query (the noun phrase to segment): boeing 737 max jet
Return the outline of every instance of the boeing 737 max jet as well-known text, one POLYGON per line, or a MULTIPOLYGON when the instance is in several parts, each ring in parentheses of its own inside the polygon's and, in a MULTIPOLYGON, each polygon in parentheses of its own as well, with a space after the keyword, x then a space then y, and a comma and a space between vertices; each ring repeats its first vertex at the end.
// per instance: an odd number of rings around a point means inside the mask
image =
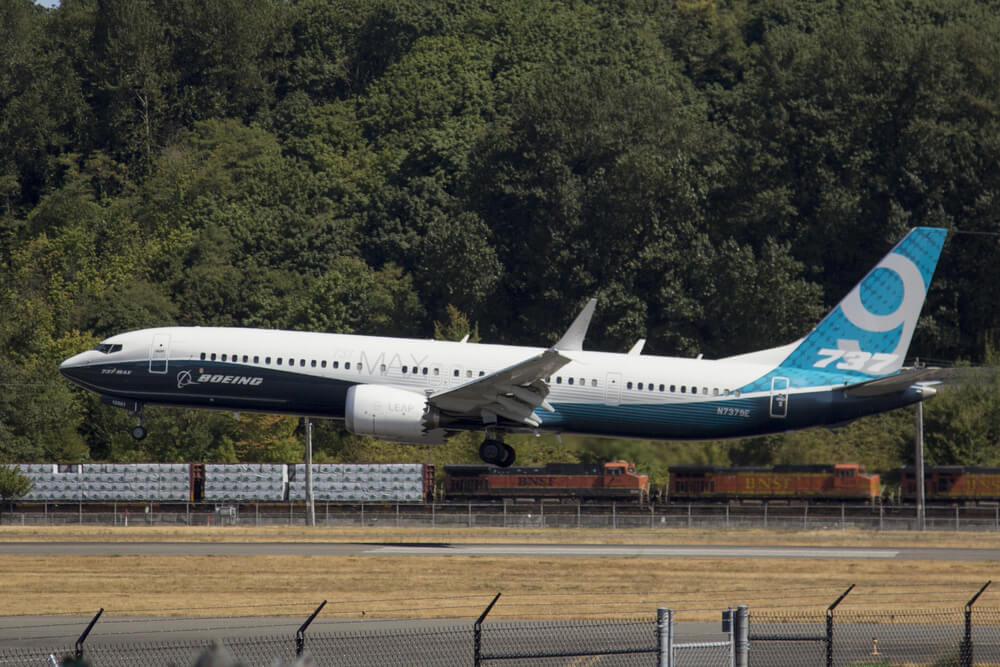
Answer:
POLYGON ((762 435, 820 425, 832 425, 917 402, 934 395, 925 370, 901 368, 947 233, 945 229, 915 228, 804 338, 784 346, 716 360, 644 356, 639 343, 628 353, 586 352, 581 347, 596 303, 590 301, 560 340, 549 349, 456 342, 239 328, 173 327, 140 330, 116 335, 62 363, 59 370, 71 381, 101 395, 106 402, 133 411, 138 421, 132 436, 143 439, 142 408, 146 404, 343 419, 349 432, 401 443, 440 443, 461 430, 485 431, 479 454, 486 462, 508 467, 516 456, 502 438, 509 432, 559 433, 669 440, 705 440, 762 435))

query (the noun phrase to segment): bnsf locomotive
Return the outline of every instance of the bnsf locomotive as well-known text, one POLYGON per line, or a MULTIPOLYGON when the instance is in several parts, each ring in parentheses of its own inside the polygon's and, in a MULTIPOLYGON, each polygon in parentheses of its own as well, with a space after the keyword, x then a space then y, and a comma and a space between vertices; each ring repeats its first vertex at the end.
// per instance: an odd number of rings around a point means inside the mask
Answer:
MULTIPOLYGON (((924 467, 925 500, 929 502, 944 501, 974 502, 983 501, 993 502, 1000 501, 1000 468, 955 465, 945 466, 924 467)), ((915 502, 917 494, 916 470, 914 466, 901 467, 901 497, 906 502, 915 502)))
POLYGON ((649 494, 649 475, 637 474, 633 463, 617 461, 598 465, 558 463, 537 467, 521 467, 501 468, 484 465, 445 465, 445 500, 518 499, 545 499, 549 498, 583 500, 646 502, 649 494))
POLYGON ((830 465, 780 465, 772 467, 731 467, 688 465, 670 467, 669 501, 711 500, 716 501, 745 500, 808 500, 873 502, 879 498, 881 491, 879 474, 865 474, 863 465, 850 463, 830 465))

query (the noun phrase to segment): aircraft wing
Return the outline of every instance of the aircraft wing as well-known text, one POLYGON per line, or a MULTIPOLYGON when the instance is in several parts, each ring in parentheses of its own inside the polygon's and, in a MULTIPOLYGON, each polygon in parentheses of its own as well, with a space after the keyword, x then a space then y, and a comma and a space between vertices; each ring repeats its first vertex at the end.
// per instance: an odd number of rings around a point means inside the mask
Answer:
POLYGON ((500 416, 533 428, 540 426, 541 420, 533 413, 536 408, 552 409, 545 399, 549 392, 549 388, 544 379, 572 360, 554 349, 549 349, 533 357, 485 376, 479 377, 463 384, 431 394, 428 398, 429 403, 449 414, 482 418, 485 423, 495 423, 500 416))
POLYGON ((903 370, 896 374, 847 386, 844 390, 851 396, 869 397, 904 391, 912 385, 918 382, 928 382, 939 381, 946 376, 947 369, 937 368, 912 368, 903 370))

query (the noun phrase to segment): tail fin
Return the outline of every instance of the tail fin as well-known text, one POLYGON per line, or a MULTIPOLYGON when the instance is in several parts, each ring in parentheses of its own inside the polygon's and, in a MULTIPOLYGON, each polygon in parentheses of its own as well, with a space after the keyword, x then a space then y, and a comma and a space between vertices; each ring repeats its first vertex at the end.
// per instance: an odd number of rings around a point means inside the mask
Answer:
POLYGON ((829 382, 829 373, 843 374, 845 380, 857 382, 894 373, 900 369, 907 351, 947 234, 946 229, 919 227, 911 230, 798 345, 777 368, 807 384, 825 384, 829 382))

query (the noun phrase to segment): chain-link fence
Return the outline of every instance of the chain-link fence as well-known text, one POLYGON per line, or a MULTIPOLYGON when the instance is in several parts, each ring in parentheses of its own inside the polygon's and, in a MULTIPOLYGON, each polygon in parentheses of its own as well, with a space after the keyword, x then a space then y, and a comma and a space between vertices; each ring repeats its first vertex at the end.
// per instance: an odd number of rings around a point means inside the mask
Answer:
MULTIPOLYGON (((625 620, 481 622, 478 639, 474 624, 454 624, 414 629, 370 630, 311 634, 305 639, 303 655, 319 665, 357 666, 408 665, 447 666, 534 666, 579 665, 699 667, 749 666, 754 667, 883 667, 896 666, 963 667, 1000 665, 1000 608, 921 611, 913 609, 877 612, 854 609, 788 613, 751 610, 748 616, 748 644, 737 640, 737 633, 713 625, 712 632, 729 632, 729 641, 678 642, 660 619, 625 620)), ((157 667, 194 665, 212 644, 204 641, 109 644, 89 646, 82 652, 85 664, 95 667, 147 665, 157 667)), ((297 646, 293 636, 275 637, 246 637, 217 640, 233 660, 198 664, 252 667, 296 664, 297 646)), ((0 649, 0 665, 57 667, 77 650, 66 646, 47 649, 0 649)))
POLYGON ((818 611, 792 614, 753 610, 750 615, 750 664, 756 667, 789 667, 808 665, 887 667, 891 665, 930 665, 936 667, 959 667, 1000 664, 1000 609, 993 608, 973 610, 967 609, 925 611, 912 609, 873 612, 861 610, 818 611))

